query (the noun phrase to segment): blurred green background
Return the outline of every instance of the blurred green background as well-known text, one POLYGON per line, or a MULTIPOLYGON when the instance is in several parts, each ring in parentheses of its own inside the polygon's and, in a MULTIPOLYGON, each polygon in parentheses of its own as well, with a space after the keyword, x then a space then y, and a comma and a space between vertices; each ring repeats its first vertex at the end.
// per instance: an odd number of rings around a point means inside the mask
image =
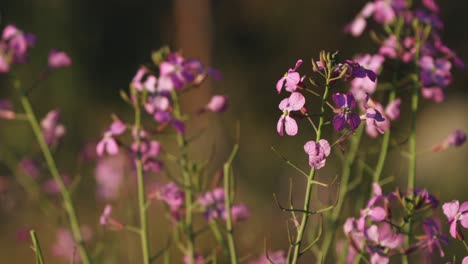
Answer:
MULTIPOLYGON (((204 63, 223 71, 224 81, 209 82, 183 102, 186 111, 192 111, 208 102, 210 92, 226 94, 230 97, 230 109, 224 116, 212 115, 194 124, 195 128, 207 127, 208 133, 192 149, 195 159, 202 159, 214 140, 216 147, 216 162, 222 163, 235 139, 237 121, 241 125, 240 152, 235 164, 235 171, 239 181, 238 201, 247 202, 252 210, 252 220, 239 226, 238 237, 242 254, 255 256, 262 253, 265 238, 270 249, 287 248, 285 222, 288 216, 279 210, 271 198, 273 192, 286 202, 289 176, 294 179, 296 204, 301 205, 304 190, 301 176, 280 160, 269 148, 274 146, 289 158, 302 166, 308 165, 301 146, 313 137, 305 122, 301 123, 299 137, 280 137, 276 134, 276 123, 280 113, 277 106, 284 95, 276 95, 275 82, 301 57, 305 62, 300 71, 310 75, 309 58, 318 56, 320 50, 339 50, 344 59, 357 53, 374 52, 378 49, 368 36, 356 39, 344 34, 342 30, 367 1, 349 0, 310 1, 222 0, 126 1, 1 0, 0 5, 1 28, 10 23, 37 36, 37 46, 30 51, 31 64, 15 67, 17 74, 25 84, 31 83, 39 71, 46 66, 48 49, 55 48, 67 51, 73 59, 73 67, 56 72, 30 96, 40 117, 51 109, 60 108, 67 133, 57 153, 60 169, 72 175, 81 173, 81 183, 74 193, 80 219, 94 230, 94 239, 105 239, 105 248, 95 247, 101 255, 119 248, 116 259, 108 259, 109 263, 135 263, 139 257, 138 240, 134 235, 103 230, 98 224, 98 218, 105 203, 95 197, 93 164, 78 164, 77 155, 87 143, 97 141, 109 123, 111 113, 129 117, 132 111, 119 99, 119 90, 126 88, 140 64, 149 63, 151 51, 168 44, 175 50, 181 49, 186 57, 199 57, 204 63)), ((445 202, 453 199, 468 200, 466 177, 468 148, 452 149, 442 153, 431 153, 426 150, 456 128, 468 130, 467 108, 468 104, 468 73, 455 69, 454 78, 445 103, 439 104, 423 101, 418 124, 418 165, 417 186, 427 188, 445 202)), ((47 254, 47 263, 66 263, 48 253, 55 238, 54 227, 66 225, 64 215, 46 216, 28 199, 20 188, 11 183, 11 188, 0 193, 0 263, 33 263, 33 255, 28 242, 16 241, 17 229, 36 228, 47 254)), ((445 28, 442 39, 463 58, 468 61, 468 37, 466 33, 468 1, 440 1, 445 28)), ((25 123, 0 121, 0 149, 7 147, 20 155, 38 150, 29 128, 25 123)), ((165 240, 165 221, 157 205, 151 213, 152 252, 161 248, 165 240)), ((399 152, 393 151, 384 176, 393 176, 405 186, 406 160, 399 152)), ((137 219, 130 217, 134 195, 131 199, 116 204, 118 216, 131 222, 137 219)), ((336 158, 318 176, 329 183, 341 171, 336 158)), ((0 98, 16 96, 7 77, 0 75, 0 98)), ((410 127, 404 114, 396 124, 397 136, 403 139, 410 127)), ((210 247, 206 244, 200 246, 201 253, 210 253, 210 247)), ((165 182, 166 178, 159 176, 147 181, 165 182)), ((0 166, 0 175, 8 176, 6 168, 0 166)), ((379 139, 368 139, 369 144, 379 144, 379 139)), ((384 190, 391 191, 390 185, 384 190)))

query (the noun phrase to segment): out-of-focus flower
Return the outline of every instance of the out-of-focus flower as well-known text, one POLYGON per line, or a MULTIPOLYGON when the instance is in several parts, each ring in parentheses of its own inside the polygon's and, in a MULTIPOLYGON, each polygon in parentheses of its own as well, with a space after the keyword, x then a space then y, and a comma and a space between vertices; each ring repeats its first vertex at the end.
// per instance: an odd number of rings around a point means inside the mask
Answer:
POLYGON ((144 89, 152 93, 156 91, 157 78, 153 75, 149 73, 147 69, 144 67, 140 67, 132 80, 131 85, 136 89, 141 92, 144 89))
MULTIPOLYGON (((48 194, 53 195, 60 193, 60 189, 58 184, 55 179, 52 178, 43 183, 42 188, 43 191, 48 194)), ((72 180, 69 175, 63 174, 65 175, 61 175, 62 180, 65 186, 69 186, 72 182, 72 180)))
POLYGON ((127 158, 123 155, 117 155, 113 156, 109 156, 98 160, 94 173, 95 175, 97 187, 96 189, 97 195, 100 198, 111 200, 119 198, 120 191, 124 178, 128 163, 127 158))
POLYGON ((39 166, 35 160, 26 158, 20 161, 18 166, 21 171, 21 172, 35 180, 36 180, 39 178, 40 174, 40 170, 39 166))
POLYGON ((335 130, 340 131, 344 129, 347 123, 351 130, 356 130, 359 126, 361 122, 359 115, 350 111, 356 107, 356 102, 353 95, 351 93, 345 94, 335 93, 332 97, 335 104, 340 108, 336 110, 337 114, 334 117, 332 122, 335 130))
POLYGON ((468 202, 464 202, 460 207, 458 199, 451 202, 445 203, 442 207, 444 213, 448 219, 450 226, 450 233, 452 237, 461 240, 464 238, 462 233, 459 228, 458 221, 464 228, 468 228, 468 202))
POLYGON ((430 99, 436 102, 440 102, 444 100, 445 97, 443 92, 443 88, 445 88, 450 84, 452 80, 451 69, 451 62, 444 58, 439 58, 435 60, 430 56, 423 56, 419 61, 419 65, 421 69, 420 77, 422 82, 422 93, 423 97, 430 99))
POLYGON ((282 99, 279 105, 279 108, 283 113, 279 119, 277 125, 277 130, 279 135, 283 136, 285 128, 287 134, 291 136, 295 136, 298 131, 298 127, 296 122, 290 115, 292 111, 299 111, 305 104, 305 99, 303 95, 297 92, 292 92, 289 98, 282 99))
POLYGON ((8 72, 10 63, 25 63, 27 59, 27 49, 35 45, 35 36, 29 33, 24 32, 15 26, 10 24, 5 27, 2 34, 2 38, 0 42, 0 57, 3 59, 0 59, 0 72, 8 72))
POLYGON ((424 235, 416 237, 419 240, 418 247, 425 249, 430 253, 432 253, 436 250, 438 250, 441 257, 444 257, 444 252, 442 248, 442 243, 448 246, 448 237, 441 233, 440 229, 438 225, 434 220, 430 218, 426 218, 423 223, 424 235))
POLYGON ((227 96, 217 95, 213 95, 209 102, 205 107, 205 109, 216 113, 222 112, 226 111, 227 107, 228 100, 227 96))
MULTIPOLYGON (((61 228, 57 230, 55 242, 52 247, 52 252, 54 256, 62 257, 66 259, 70 263, 80 263, 81 261, 80 254, 77 253, 78 249, 75 241, 71 232, 66 229, 61 228)), ((81 228, 82 237, 85 242, 90 240, 92 235, 91 229, 85 226, 81 228)))
MULTIPOLYGON (((234 223, 241 222, 247 220, 250 216, 250 212, 246 205, 242 204, 233 204, 231 208, 231 214, 232 220, 234 223)), ((225 221, 227 218, 227 212, 225 209, 222 213, 222 217, 225 221)))
POLYGON ((120 135, 124 133, 126 129, 126 125, 119 119, 117 119, 111 124, 110 129, 105 132, 103 138, 98 143, 96 147, 96 151, 99 157, 103 156, 104 152, 106 152, 110 155, 114 155, 118 153, 119 149, 118 143, 117 142, 114 138, 114 136, 116 136, 120 135))
POLYGON ((200 61, 193 59, 187 59, 183 58, 180 54, 176 53, 170 53, 163 62, 159 64, 160 74, 157 86, 157 92, 165 92, 173 90, 173 89, 178 90, 182 89, 184 86, 192 84, 193 85, 198 85, 203 80, 206 75, 203 66, 200 61))
MULTIPOLYGON (((0 100, 0 118, 9 120, 14 119, 16 118, 16 114, 13 110, 13 108, 11 102, 7 100, 0 100)), ((0 73, 1 71, 1 64, 0 66, 0 73)))
POLYGON ((279 80, 278 81, 276 85, 277 92, 280 93, 283 88, 284 87, 286 91, 291 92, 291 93, 296 91, 297 87, 302 81, 304 78, 303 76, 302 79, 300 75, 297 71, 297 70, 301 65, 303 62, 300 58, 296 63, 295 67, 291 69, 291 68, 285 73, 283 77, 279 80))
POLYGON ((58 123, 60 122, 60 113, 58 110, 54 110, 49 112, 41 122, 42 133, 43 133, 45 140, 48 145, 53 145, 57 144, 59 139, 64 136, 65 132, 66 132, 65 128, 62 124, 58 123))
MULTIPOLYGON (((357 101, 364 101, 367 94, 374 94, 377 84, 376 82, 371 80, 368 78, 356 78, 351 81, 351 92, 354 96, 357 101)), ((364 54, 366 55, 356 57, 354 60, 364 67, 374 72, 379 72, 380 68, 385 59, 382 55, 376 54, 377 55, 364 54)))
POLYGON ((112 206, 108 204, 107 204, 104 209, 100 217, 100 225, 104 226, 108 225, 110 216, 112 212, 112 206))
POLYGON ((249 264, 268 264, 272 263, 277 264, 286 264, 286 253, 282 250, 279 250, 275 251, 269 251, 267 255, 269 256, 263 255, 257 259, 249 262, 249 264))
POLYGON ((172 212, 176 212, 183 206, 185 194, 179 187, 175 182, 170 182, 159 189, 156 194, 156 198, 165 202, 169 207, 171 211, 172 212))
MULTIPOLYGON (((205 261, 203 256, 198 253, 195 253, 194 256, 194 264, 201 264, 206 263, 203 261, 205 261)), ((183 259, 184 264, 189 264, 191 263, 190 258, 188 255, 185 255, 183 259)))
POLYGON ((465 132, 461 130, 456 130, 447 136, 447 138, 441 143, 437 144, 432 147, 432 150, 436 152, 444 150, 452 146, 453 147, 459 147, 463 145, 466 141, 467 137, 465 132))
POLYGON ((56 69, 70 66, 72 64, 72 60, 66 52, 62 51, 55 50, 51 50, 49 53, 48 58, 48 64, 50 68, 52 68, 56 69))
POLYGON ((330 155, 331 149, 330 145, 328 141, 324 139, 322 139, 318 141, 320 142, 308 141, 304 146, 304 151, 308 154, 309 158, 309 165, 314 169, 319 169, 325 166, 326 160, 326 158, 330 155))

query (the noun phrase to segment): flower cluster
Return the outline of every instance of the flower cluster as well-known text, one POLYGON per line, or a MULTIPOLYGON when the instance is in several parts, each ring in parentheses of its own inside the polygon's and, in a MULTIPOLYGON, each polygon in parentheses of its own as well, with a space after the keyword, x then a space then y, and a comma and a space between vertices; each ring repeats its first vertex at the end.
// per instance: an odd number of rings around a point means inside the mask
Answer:
POLYGON ((441 246, 448 243, 447 237, 442 232, 437 222, 439 221, 435 216, 422 218, 415 218, 421 221, 419 224, 421 235, 414 236, 416 239, 414 244, 405 247, 404 242, 408 234, 403 231, 408 219, 413 217, 413 215, 427 213, 435 210, 438 205, 438 200, 432 195, 425 190, 410 190, 405 192, 397 191, 387 194, 383 194, 380 185, 373 183, 373 190, 374 194, 368 202, 366 207, 360 211, 360 217, 356 219, 353 217, 347 219, 344 225, 344 232, 349 241, 349 245, 347 259, 347 263, 353 263, 356 257, 362 253, 368 253, 372 263, 387 263, 391 257, 400 253, 409 254, 417 250, 430 254, 437 250, 441 256, 445 256, 441 246))
MULTIPOLYGON (((367 25, 366 19, 371 17, 378 23, 388 28, 386 37, 380 41, 381 46, 377 55, 365 55, 364 58, 374 58, 375 65, 378 69, 385 59, 397 60, 404 64, 409 64, 413 62, 419 67, 419 77, 422 83, 421 92, 423 97, 436 102, 442 102, 445 98, 445 89, 452 81, 452 61, 456 66, 464 67, 464 62, 449 48, 442 41, 440 35, 443 24, 439 18, 440 12, 438 5, 432 0, 425 0, 418 3, 401 0, 376 0, 366 4, 357 16, 345 29, 354 36, 360 36, 367 25), (403 26, 412 29, 403 32, 399 29, 403 26)), ((360 88, 372 93, 375 89, 374 85, 355 83, 356 89, 360 88)))
MULTIPOLYGON (((202 207, 205 218, 209 220, 216 219, 220 219, 226 220, 227 214, 225 207, 226 194, 223 188, 216 188, 213 190, 200 195, 197 200, 202 207)), ((250 216, 250 212, 247 207, 243 204, 234 204, 231 209, 231 213, 233 222, 238 222, 247 220, 250 216)))

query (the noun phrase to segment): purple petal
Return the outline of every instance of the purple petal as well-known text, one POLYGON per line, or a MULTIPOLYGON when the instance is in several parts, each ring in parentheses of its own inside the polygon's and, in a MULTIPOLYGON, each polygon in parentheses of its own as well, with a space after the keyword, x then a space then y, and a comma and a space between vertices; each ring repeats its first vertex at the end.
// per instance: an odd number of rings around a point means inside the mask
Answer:
POLYGON ((344 114, 339 114, 335 115, 332 122, 335 130, 338 131, 339 131, 343 130, 346 125, 346 119, 344 114))
POLYGON ((346 96, 344 94, 336 93, 332 95, 332 98, 335 103, 339 108, 343 108, 348 106, 347 103, 346 96))
POLYGON ((356 101, 353 94, 349 92, 349 93, 346 94, 346 102, 347 106, 351 109, 354 109, 356 105, 356 101))
POLYGON ((172 124, 176 131, 180 134, 185 134, 185 126, 183 122, 179 120, 174 120, 172 123, 172 124))
POLYGON ((356 130, 359 126, 361 122, 360 117, 355 113, 350 113, 348 116, 348 123, 350 127, 351 130, 356 130))

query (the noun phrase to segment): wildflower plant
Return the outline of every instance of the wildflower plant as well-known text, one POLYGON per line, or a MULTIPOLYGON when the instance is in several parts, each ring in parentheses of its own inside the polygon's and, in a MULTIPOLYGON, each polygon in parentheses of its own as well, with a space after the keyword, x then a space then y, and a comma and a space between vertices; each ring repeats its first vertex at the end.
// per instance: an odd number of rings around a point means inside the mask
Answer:
MULTIPOLYGON (((220 72, 167 47, 153 52, 149 63, 142 64, 133 76, 128 76, 129 88, 120 91, 120 96, 134 117, 109 113, 110 119, 94 142, 85 146, 79 156, 79 165, 94 163, 95 187, 94 193, 101 207, 95 218, 96 229, 82 223, 73 195, 84 178, 79 172, 69 173, 56 158, 69 129, 60 117, 66 113, 52 106, 45 114, 34 111, 31 94, 40 88, 44 81, 60 70, 73 66, 72 58, 64 51, 53 49, 44 58, 43 69, 32 82, 20 80, 16 74, 17 68, 31 60, 29 50, 37 44, 35 36, 9 24, 3 29, 0 41, 0 74, 8 76, 8 82, 15 92, 13 99, 0 98, 0 118, 8 122, 27 122, 32 130, 36 144, 26 154, 0 145, 0 160, 43 214, 59 219, 60 224, 54 227, 55 242, 50 246, 50 255, 72 263, 101 263, 116 260, 109 244, 102 241, 103 234, 113 232, 119 239, 126 232, 138 238, 139 260, 145 264, 158 262, 195 264, 210 263, 302 263, 309 253, 320 263, 411 263, 427 259, 443 259, 452 257, 446 247, 453 243, 461 243, 468 250, 464 234, 468 224, 468 202, 457 199, 441 202, 432 191, 416 184, 416 128, 422 99, 436 103, 443 103, 453 78, 454 67, 464 69, 465 63, 441 39, 443 24, 438 3, 434 0, 372 0, 366 4, 343 30, 355 38, 369 32, 372 40, 378 45, 373 52, 357 54, 352 59, 343 59, 338 51, 321 51, 317 57, 310 60, 298 59, 276 82, 275 89, 278 96, 278 117, 275 134, 281 139, 307 135, 300 150, 305 170, 272 146, 274 152, 305 179, 305 185, 296 184, 296 180, 290 179, 288 206, 274 195, 277 206, 288 215, 286 226, 289 245, 287 249, 270 249, 265 246, 263 255, 253 248, 251 254, 239 253, 235 231, 238 226, 246 224, 253 213, 248 205, 238 201, 233 164, 240 148, 237 141, 226 157, 218 153, 209 153, 223 158, 223 164, 216 164, 212 158, 200 161, 202 155, 193 155, 192 150, 208 152, 207 148, 195 147, 199 135, 194 128, 201 117, 225 113, 230 103, 227 96, 215 92, 204 101, 196 101, 198 109, 186 113, 181 98, 189 97, 209 78, 221 80, 220 72), (402 160, 407 159, 408 173, 395 172, 386 164, 388 153, 393 149, 400 150, 402 160), (168 230, 167 244, 154 243, 149 230, 168 230), (165 226, 155 225, 150 213, 157 205, 165 215, 158 214, 165 226), (328 204, 323 204, 316 198, 319 188, 327 190, 328 204), (317 177, 328 174, 334 164, 335 178, 317 177), (406 186, 387 187, 392 182, 407 182, 406 186), (201 237, 207 234, 211 237, 209 248, 201 237), (299 194, 303 195, 301 205, 292 203, 299 194), (404 135, 396 134, 396 125, 403 127, 404 135), (358 199, 347 202, 354 192, 359 192, 358 199), (400 117, 409 117, 409 125, 399 121, 400 117)), ((432 146, 432 155, 442 155, 443 150, 462 147, 466 141, 466 133, 458 128, 432 146)), ((37 230, 29 230, 36 263, 47 263, 43 251, 37 230)), ((468 257, 456 259, 454 255, 449 261, 468 263, 468 257)), ((6 187, 0 176, 0 195, 6 187)), ((19 232, 18 237, 24 240, 26 232, 19 232)))

